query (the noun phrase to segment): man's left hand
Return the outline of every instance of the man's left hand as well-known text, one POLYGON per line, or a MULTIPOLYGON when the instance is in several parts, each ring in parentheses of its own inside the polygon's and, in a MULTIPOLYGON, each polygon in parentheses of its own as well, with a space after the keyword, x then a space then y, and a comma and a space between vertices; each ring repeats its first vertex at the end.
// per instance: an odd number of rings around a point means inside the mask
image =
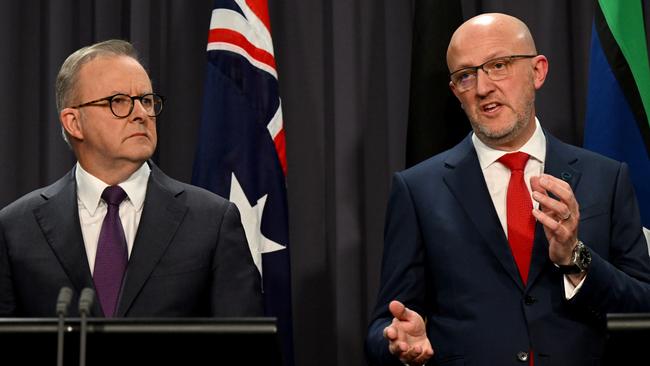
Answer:
MULTIPOLYGON (((549 256, 552 262, 558 265, 569 265, 572 258, 572 252, 578 241, 577 237, 579 218, 579 205, 569 184, 562 180, 547 174, 542 174, 540 177, 531 177, 531 186, 533 193, 533 197, 539 204, 539 209, 533 209, 533 215, 543 226, 549 245, 549 256), (556 197, 551 197, 549 193, 556 197)), ((584 274, 578 277, 583 278, 584 274)))

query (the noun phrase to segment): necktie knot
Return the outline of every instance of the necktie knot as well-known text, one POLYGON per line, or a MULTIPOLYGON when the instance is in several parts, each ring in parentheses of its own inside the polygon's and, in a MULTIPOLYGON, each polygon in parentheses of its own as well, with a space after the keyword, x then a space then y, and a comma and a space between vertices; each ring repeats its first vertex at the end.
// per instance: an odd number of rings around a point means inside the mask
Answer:
POLYGON ((120 204, 127 196, 126 192, 119 186, 110 186, 106 187, 101 196, 106 203, 110 205, 115 205, 119 206, 120 204))
POLYGON ((518 170, 524 170, 526 164, 530 156, 528 154, 521 152, 516 152, 512 153, 506 154, 497 160, 513 171, 518 170))

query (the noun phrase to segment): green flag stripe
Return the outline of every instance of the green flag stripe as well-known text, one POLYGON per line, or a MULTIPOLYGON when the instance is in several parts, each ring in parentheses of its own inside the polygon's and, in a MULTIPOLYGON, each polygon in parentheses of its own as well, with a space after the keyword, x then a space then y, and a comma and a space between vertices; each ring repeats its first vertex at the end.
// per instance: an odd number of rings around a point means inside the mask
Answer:
POLYGON ((648 124, 648 116, 644 108, 640 93, 630 67, 621 50, 608 25, 601 8, 597 6, 594 12, 594 26, 601 44, 602 49, 607 59, 611 69, 626 99, 638 125, 643 140, 650 157, 650 124, 648 124))
MULTIPOLYGON (((613 36, 618 44, 631 70, 642 101, 646 116, 650 116, 650 65, 648 61, 648 53, 646 45, 646 37, 644 27, 643 12, 640 0, 599 0, 600 7, 613 36)), ((647 120, 643 122, 650 125, 650 122, 647 120)))

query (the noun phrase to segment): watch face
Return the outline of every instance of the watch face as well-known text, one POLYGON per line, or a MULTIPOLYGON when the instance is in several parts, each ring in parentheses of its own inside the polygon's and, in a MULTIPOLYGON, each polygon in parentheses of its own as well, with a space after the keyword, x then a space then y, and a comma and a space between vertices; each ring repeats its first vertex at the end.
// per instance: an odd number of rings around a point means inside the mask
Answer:
POLYGON ((591 263, 591 255, 589 249, 579 240, 576 250, 577 248, 576 256, 574 257, 574 261, 575 265, 579 267, 581 271, 586 271, 591 263))
POLYGON ((591 261, 591 255, 589 249, 579 240, 578 243, 574 249, 572 259, 570 265, 562 265, 558 266, 562 274, 574 274, 581 273, 587 271, 590 265, 591 261))

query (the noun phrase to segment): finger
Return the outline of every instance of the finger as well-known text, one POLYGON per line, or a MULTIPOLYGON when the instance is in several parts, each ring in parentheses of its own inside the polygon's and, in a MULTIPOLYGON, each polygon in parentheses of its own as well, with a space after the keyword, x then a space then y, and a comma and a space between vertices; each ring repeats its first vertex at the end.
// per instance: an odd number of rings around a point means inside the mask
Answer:
POLYGON ((388 339, 390 342, 390 340, 394 340, 398 338, 398 332, 396 328, 392 326, 387 326, 389 327, 384 328, 383 334, 384 338, 388 339))
POLYGON ((571 242, 576 235, 577 227, 574 223, 558 222, 552 217, 541 211, 534 208, 532 212, 535 218, 543 225, 547 234, 551 233, 555 240, 561 243, 567 243, 571 242))
POLYGON ((539 193, 546 194, 546 190, 543 188, 539 182, 540 176, 532 176, 530 179, 531 186, 531 190, 541 192, 539 193))
POLYGON ((411 361, 418 364, 423 364, 427 361, 433 356, 434 352, 432 348, 428 347, 426 347, 420 354, 419 356, 415 358, 415 359, 411 361))
POLYGON ((571 190, 569 183, 562 179, 560 179, 552 175, 548 174, 542 174, 538 177, 540 177, 540 182, 543 186, 545 181, 541 178, 547 178, 545 179, 549 182, 545 182, 548 184, 553 184, 559 187, 561 187, 568 190, 571 190))
POLYGON ((404 342, 400 341, 397 341, 393 342, 389 342, 389 350, 391 354, 395 355, 400 358, 404 357, 405 352, 408 350, 408 345, 404 342))
POLYGON ((394 355, 398 357, 401 357, 401 352, 397 342, 389 342, 389 352, 394 355))
POLYGON ((556 233, 562 229, 562 225, 556 220, 545 213, 537 209, 533 209, 532 212, 537 221, 541 223, 543 226, 556 233))
MULTIPOLYGON (((538 187, 542 190, 537 190, 533 189, 532 195, 533 193, 533 199, 535 199, 535 194, 536 194, 542 197, 550 197, 547 192, 547 191, 540 187, 538 187)), ((547 209, 544 205, 540 203, 539 205, 539 209, 545 212, 547 211, 547 209)), ((539 202, 539 199, 537 199, 535 200, 539 202)))
POLYGON ((551 192, 562 201, 573 211, 574 208, 577 208, 577 203, 575 200, 573 192, 570 186, 564 181, 554 177, 550 175, 545 174, 540 178, 539 182, 542 187, 543 188, 551 192))
MULTIPOLYGON (((415 357, 413 352, 413 348, 411 348, 407 350, 401 350, 401 353, 398 355, 401 362, 408 365, 409 364, 413 363, 413 362, 416 357, 415 357)), ((419 354, 420 353, 416 354, 419 355, 419 354)))
POLYGON ((568 206, 564 203, 554 199, 548 196, 535 191, 532 195, 535 200, 544 208, 543 211, 547 214, 551 213, 556 216, 556 218, 563 221, 571 217, 571 212, 568 206))
POLYGON ((409 311, 402 303, 396 300, 393 300, 389 305, 389 309, 393 316, 399 320, 408 320, 407 316, 409 311))
MULTIPOLYGON (((549 175, 548 178, 545 177, 539 180, 543 187, 547 187, 550 192, 563 203, 566 205, 566 210, 559 206, 555 206, 552 208, 557 214, 556 218, 559 222, 569 220, 573 217, 574 222, 578 222, 579 212, 579 205, 571 188, 567 183, 549 175)), ((546 207, 543 203, 543 212, 547 212, 546 207)))
MULTIPOLYGON (((539 176, 534 176, 530 178, 531 188, 531 189, 533 193, 538 192, 540 195, 549 197, 548 196, 548 192, 543 188, 539 182, 539 181, 541 177, 539 176)), ((541 203, 538 208, 543 211, 546 211, 546 208, 541 203)))
POLYGON ((422 353, 422 347, 419 345, 417 345, 412 347, 402 356, 412 360, 410 361, 414 360, 419 357, 422 353))
POLYGON ((577 237, 578 223, 578 218, 574 218, 573 215, 566 221, 556 221, 556 219, 537 209, 532 210, 533 215, 543 226, 548 236, 551 232, 555 240, 559 242, 563 245, 573 245, 577 237))

